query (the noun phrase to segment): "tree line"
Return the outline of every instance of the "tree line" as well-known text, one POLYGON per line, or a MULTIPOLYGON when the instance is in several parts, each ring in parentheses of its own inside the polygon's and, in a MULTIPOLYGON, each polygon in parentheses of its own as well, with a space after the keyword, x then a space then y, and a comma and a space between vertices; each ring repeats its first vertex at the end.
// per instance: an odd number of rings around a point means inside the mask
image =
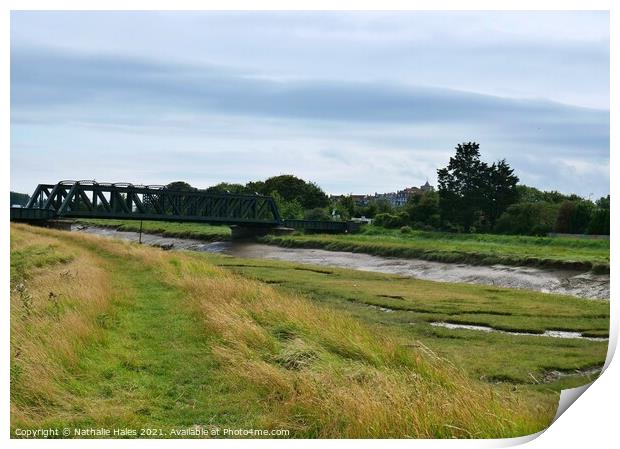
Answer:
POLYGON ((610 195, 594 201, 575 195, 566 195, 555 191, 547 192, 531 187, 519 184, 519 179, 505 159, 489 164, 481 160, 479 143, 468 142, 457 145, 455 155, 451 157, 447 166, 437 170, 439 190, 412 195, 405 206, 393 209, 387 202, 376 201, 364 206, 356 205, 351 196, 341 199, 334 206, 348 216, 365 216, 374 219, 374 224, 390 228, 412 228, 453 232, 488 232, 505 234, 542 235, 552 232, 562 233, 610 235, 610 195))
POLYGON ((28 202, 30 198, 30 195, 16 192, 12 191, 10 191, 10 202, 11 206, 25 206, 28 202))
MULTIPOLYGON (((306 219, 329 220, 333 217, 330 214, 330 201, 328 195, 315 183, 306 181, 295 176, 286 174, 267 178, 266 180, 252 181, 245 184, 223 182, 205 189, 205 191, 212 193, 255 194, 264 195, 273 197, 283 218, 292 219, 306 219)), ((184 190, 192 190, 196 189, 184 181, 178 181, 167 185, 169 189, 184 190)))
MULTIPOLYGON (((317 184, 286 174, 244 184, 222 182, 204 190, 215 193, 261 194, 274 197, 282 218, 320 220, 340 219, 345 220, 363 216, 374 219, 375 225, 391 228, 434 230, 452 232, 488 232, 505 234, 544 235, 551 232, 579 234, 597 234, 610 235, 610 195, 594 201, 575 195, 567 195, 554 191, 548 192, 519 184, 519 179, 505 159, 489 164, 481 160, 479 143, 467 142, 456 146, 454 155, 446 167, 437 170, 438 191, 427 191, 411 195, 406 205, 395 209, 386 199, 371 200, 368 204, 361 205, 355 202, 352 196, 330 198, 317 184)), ((167 185, 171 190, 198 190, 186 182, 177 181, 167 185)), ((11 192, 11 204, 26 204, 28 195, 11 192)))

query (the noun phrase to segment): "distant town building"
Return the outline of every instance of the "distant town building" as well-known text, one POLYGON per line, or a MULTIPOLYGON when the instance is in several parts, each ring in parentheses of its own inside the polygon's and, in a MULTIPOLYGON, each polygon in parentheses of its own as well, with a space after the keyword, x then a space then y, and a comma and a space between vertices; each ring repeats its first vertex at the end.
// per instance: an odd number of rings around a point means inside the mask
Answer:
POLYGON ((410 197, 418 193, 412 189, 420 190, 415 188, 409 188, 404 190, 399 191, 379 194, 380 193, 375 193, 374 198, 376 200, 381 200, 386 201, 393 207, 401 207, 405 205, 410 197))
POLYGON ((421 190, 425 192, 428 191, 434 191, 434 187, 429 184, 428 180, 426 180, 425 184, 420 187, 421 190))
MULTIPOLYGON (((411 187, 405 188, 396 192, 380 193, 375 192, 375 195, 368 195, 352 194, 351 196, 356 205, 361 206, 367 206, 370 202, 380 200, 385 200, 393 207, 401 207, 405 205, 411 196, 416 195, 420 195, 426 192, 434 191, 434 187, 429 184, 428 179, 423 186, 417 187, 411 187)), ((342 199, 346 195, 332 195, 331 198, 335 200, 342 199)))
POLYGON ((369 195, 365 195, 353 194, 351 196, 356 205, 364 206, 368 206, 371 197, 369 195))

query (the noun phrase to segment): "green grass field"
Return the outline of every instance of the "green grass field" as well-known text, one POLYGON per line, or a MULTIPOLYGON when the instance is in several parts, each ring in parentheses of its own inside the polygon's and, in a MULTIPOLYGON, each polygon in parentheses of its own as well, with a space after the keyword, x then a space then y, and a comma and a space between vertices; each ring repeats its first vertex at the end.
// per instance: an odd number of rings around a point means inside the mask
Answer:
MULTIPOLYGON (((160 429, 167 433, 135 436, 171 437, 171 429, 287 429, 292 437, 502 437, 524 435, 546 428, 556 411, 558 384, 540 384, 534 389, 527 380, 526 370, 539 377, 545 368, 573 369, 602 363, 606 343, 530 337, 511 337, 434 329, 423 322, 430 316, 440 318, 490 309, 493 303, 510 313, 504 326, 526 327, 525 312, 553 320, 563 316, 566 328, 605 332, 608 312, 606 305, 537 294, 530 300, 522 293, 501 290, 485 292, 478 287, 453 285, 442 294, 438 284, 339 270, 335 271, 275 263, 248 261, 188 252, 172 252, 93 236, 18 225, 11 225, 11 429, 51 427, 120 427, 160 429), (389 305, 401 295, 404 303, 420 310, 384 313, 367 306, 373 302, 389 305), (511 383, 499 383, 491 376, 510 378, 511 383)), ((580 384, 588 379, 567 378, 565 384, 580 384)), ((486 313, 485 319, 499 319, 503 316, 486 313)), ((549 327, 543 319, 536 326, 549 327)))
POLYGON ((541 333, 546 330, 564 330, 602 337, 608 336, 609 320, 609 302, 586 300, 572 297, 476 285, 433 282, 382 274, 264 260, 244 260, 218 255, 209 255, 213 263, 289 292, 299 293, 316 301, 350 313, 366 321, 392 329, 397 328, 413 341, 419 341, 468 372, 472 378, 506 382, 523 387, 556 392, 570 384, 587 382, 588 378, 569 376, 553 382, 547 382, 552 371, 568 373, 604 365, 608 342, 533 336, 520 336, 460 329, 448 329, 431 326, 430 322, 446 322, 487 326, 502 330, 533 333, 541 333))
POLYGON ((328 235, 324 234, 299 234, 284 236, 268 236, 261 238, 262 242, 281 246, 318 248, 337 251, 348 251, 366 253, 380 256, 414 258, 447 262, 467 263, 484 265, 501 264, 520 266, 538 266, 572 268, 605 272, 609 272, 609 240, 594 240, 551 237, 514 236, 483 234, 461 234, 418 231, 403 233, 397 230, 389 230, 368 225, 361 234, 328 235))
MULTIPOLYGON (((208 241, 216 241, 229 240, 231 233, 230 227, 226 226, 219 226, 197 223, 166 222, 160 221, 142 221, 143 232, 148 233, 158 234, 163 236, 181 238, 189 238, 208 241)), ((113 228, 122 231, 127 231, 138 232, 140 229, 140 220, 88 219, 81 219, 76 222, 86 225, 113 228)))

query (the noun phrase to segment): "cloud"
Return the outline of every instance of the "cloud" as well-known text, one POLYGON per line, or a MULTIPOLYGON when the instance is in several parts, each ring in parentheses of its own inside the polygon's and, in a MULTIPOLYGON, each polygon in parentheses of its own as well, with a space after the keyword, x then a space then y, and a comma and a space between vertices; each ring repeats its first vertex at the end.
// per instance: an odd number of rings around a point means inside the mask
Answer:
POLYGON ((57 48, 77 52, 150 59, 168 64, 218 65, 240 67, 269 78, 329 79, 349 81, 372 81, 381 80, 412 85, 428 85, 516 98, 541 97, 564 103, 603 108, 609 108, 609 13, 604 11, 494 11, 304 12, 212 12, 60 11, 16 11, 11 14, 11 41, 15 48, 28 46, 57 48))
POLYGON ((505 130, 505 134, 513 133, 514 140, 525 140, 548 144, 583 147, 588 145, 601 148, 608 142, 609 111, 575 107, 541 100, 519 100, 431 87, 413 87, 387 83, 331 81, 276 81, 257 78, 222 67, 166 64, 115 57, 15 48, 11 66, 11 94, 14 120, 34 120, 39 112, 42 119, 53 120, 54 113, 62 119, 95 116, 103 109, 110 116, 122 122, 127 112, 150 115, 156 111, 191 111, 198 114, 214 114, 266 118, 421 125, 436 123, 474 126, 483 123, 489 128, 505 130))
POLYGON ((96 177, 101 180, 161 183, 183 178, 201 187, 221 181, 241 182, 286 172, 312 179, 332 193, 386 191, 435 180, 435 168, 445 166, 457 142, 479 140, 484 160, 508 159, 524 182, 545 188, 600 196, 609 192, 608 32, 605 14, 473 13, 386 14, 66 13, 31 13, 12 13, 11 46, 11 187, 28 192, 37 182, 68 178, 96 177), (603 105, 602 110, 566 104, 603 105))

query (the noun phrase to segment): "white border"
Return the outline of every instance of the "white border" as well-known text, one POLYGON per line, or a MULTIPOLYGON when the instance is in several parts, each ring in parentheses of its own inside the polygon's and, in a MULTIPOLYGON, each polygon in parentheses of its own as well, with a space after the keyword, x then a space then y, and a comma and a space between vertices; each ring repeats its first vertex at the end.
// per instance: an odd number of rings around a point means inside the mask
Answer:
MULTIPOLYGON (((93 0, 86 2, 74 0, 58 0, 54 2, 39 0, 5 0, 0 7, 0 56, 2 65, 0 98, 2 102, 2 120, 0 124, 0 141, 2 145, 2 163, 0 167, 4 187, 0 192, 0 204, 9 205, 8 193, 10 189, 10 101, 9 51, 10 37, 10 10, 197 10, 203 9, 224 10, 279 10, 404 10, 408 9, 427 10, 611 10, 611 139, 610 143, 611 173, 617 166, 617 155, 611 149, 617 150, 619 124, 617 110, 620 98, 615 80, 619 77, 618 68, 618 39, 620 4, 612 0, 566 0, 562 1, 542 0, 506 0, 501 2, 489 0, 438 0, 434 1, 398 0, 369 1, 359 0, 301 0, 295 1, 271 0, 259 2, 248 0, 211 1, 179 0, 174 2, 161 0, 93 0)), ((608 368, 596 382, 548 429, 530 443, 530 447, 606 447, 618 438, 616 413, 620 397, 619 391, 620 369, 617 362, 609 364, 617 343, 619 307, 617 300, 612 300, 610 344, 607 362, 608 368)), ((532 440, 533 436, 512 440, 387 440, 379 442, 374 440, 322 440, 319 444, 328 446, 353 445, 357 448, 374 447, 378 444, 399 447, 506 447, 532 440)), ((2 383, 0 387, 2 402, 2 427, 0 441, 5 440, 10 447, 84 447, 84 441, 9 440, 9 374, 8 363, 2 363, 2 383)), ((1 361, 9 360, 9 302, 6 288, 9 284, 8 208, 0 208, 2 216, 2 243, 4 299, 0 319, 2 331, 1 361)), ((135 441, 115 440, 112 444, 117 447, 140 446, 158 447, 181 444, 191 447, 217 446, 238 447, 250 442, 242 440, 202 440, 164 441, 143 440, 135 441)), ((318 443, 312 440, 295 441, 285 440, 253 440, 251 446, 268 448, 295 445, 307 448, 318 443)), ((110 447, 110 441, 95 440, 87 442, 90 447, 110 447)), ((618 179, 611 176, 611 195, 615 198, 618 193, 618 179)), ((619 222, 617 208, 612 208, 612 230, 619 222)), ((617 240, 611 238, 612 260, 617 252, 617 240)), ((615 298, 617 289, 612 281, 610 297, 615 298)), ((613 279, 617 269, 612 265, 613 279)))

